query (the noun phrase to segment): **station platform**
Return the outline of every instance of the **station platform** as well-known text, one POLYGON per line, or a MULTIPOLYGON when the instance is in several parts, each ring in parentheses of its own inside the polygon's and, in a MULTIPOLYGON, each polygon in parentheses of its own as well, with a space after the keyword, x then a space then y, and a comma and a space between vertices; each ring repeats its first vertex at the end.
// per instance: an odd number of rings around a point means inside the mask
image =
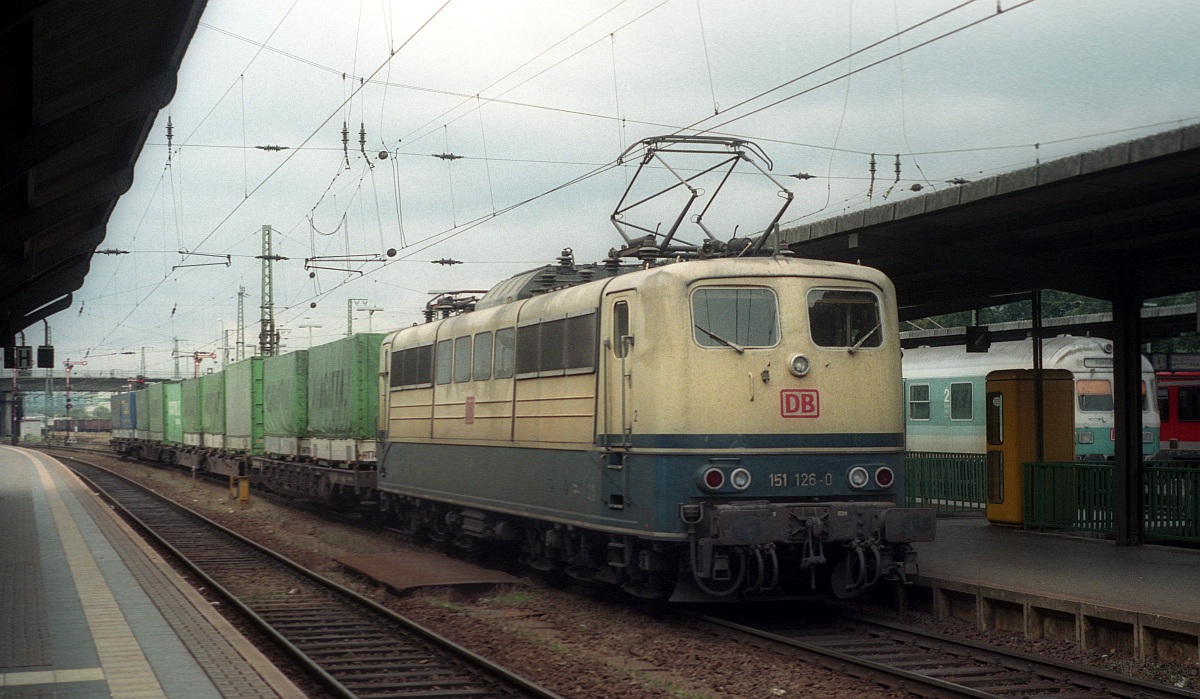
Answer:
POLYGON ((305 696, 171 568, 168 564, 57 460, 35 451, 0 445, 0 697, 209 697, 262 697, 299 698, 305 696))
POLYGON ((915 544, 921 571, 915 585, 902 589, 899 606, 930 613, 939 619, 957 618, 976 624, 980 630, 1011 631, 1030 639, 1067 640, 1086 648, 1123 650, 1141 659, 1154 657, 1175 662, 1200 663, 1200 551, 1156 545, 1118 546, 1111 541, 1038 532, 988 523, 983 516, 939 518, 936 542, 915 544))

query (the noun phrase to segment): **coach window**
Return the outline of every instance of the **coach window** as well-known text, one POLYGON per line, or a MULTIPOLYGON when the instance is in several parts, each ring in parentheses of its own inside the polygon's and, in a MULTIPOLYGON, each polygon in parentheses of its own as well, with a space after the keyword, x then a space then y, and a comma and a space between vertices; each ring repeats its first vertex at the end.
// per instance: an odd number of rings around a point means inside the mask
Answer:
POLYGON ((1163 422, 1170 422, 1169 397, 1169 390, 1164 388, 1157 389, 1158 407, 1162 423, 1163 422))
POLYGON ((436 384, 441 385, 450 383, 452 376, 454 351, 453 348, 453 340, 448 339, 437 342, 435 367, 436 375, 436 384))
POLYGON ((1081 379, 1076 381, 1079 409, 1086 412, 1111 412, 1115 409, 1110 382, 1106 379, 1081 379))
POLYGON ((968 383, 952 383, 949 388, 950 416, 950 420, 963 420, 968 421, 973 418, 972 391, 972 384, 968 383))
POLYGON ((1177 417, 1180 422, 1196 422, 1200 421, 1200 387, 1190 386, 1182 386, 1177 389, 1177 417))
POLYGON ((494 378, 511 378, 514 372, 515 356, 515 328, 506 328, 495 331, 495 340, 493 374, 494 378))
POLYGON ((910 384, 909 389, 909 416, 910 420, 930 420, 930 409, 929 390, 930 388, 928 384, 910 384))
POLYGON ((613 305, 613 336, 612 338, 614 355, 618 358, 627 357, 628 347, 624 339, 630 335, 629 318, 629 307, 627 301, 619 301, 613 305))
POLYGON ((692 312, 693 336, 697 344, 703 347, 731 348, 740 352, 746 347, 771 347, 778 343, 777 301, 773 290, 760 288, 728 288, 706 287, 696 289, 691 298, 692 312))
POLYGON ((473 379, 477 381, 490 379, 492 370, 492 354, 493 336, 491 332, 485 332, 474 335, 473 371, 472 371, 473 379))

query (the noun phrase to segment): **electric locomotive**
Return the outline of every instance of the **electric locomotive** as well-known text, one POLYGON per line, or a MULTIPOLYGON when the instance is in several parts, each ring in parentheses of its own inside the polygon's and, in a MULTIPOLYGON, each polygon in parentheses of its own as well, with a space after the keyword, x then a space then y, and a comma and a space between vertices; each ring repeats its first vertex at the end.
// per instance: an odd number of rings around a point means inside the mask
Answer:
POLYGON ((635 594, 656 597, 698 590, 704 597, 855 595, 882 577, 904 579, 917 572, 911 542, 933 539, 933 512, 898 507, 904 492, 899 343, 893 287, 883 274, 870 268, 778 256, 726 258, 626 267, 610 264, 577 270, 565 255, 563 264, 518 275, 487 293, 471 311, 394 332, 382 343, 378 483, 383 513, 406 528, 470 547, 489 540, 512 542, 529 565, 616 584, 635 594), (565 279, 575 283, 551 292, 540 291, 565 279))

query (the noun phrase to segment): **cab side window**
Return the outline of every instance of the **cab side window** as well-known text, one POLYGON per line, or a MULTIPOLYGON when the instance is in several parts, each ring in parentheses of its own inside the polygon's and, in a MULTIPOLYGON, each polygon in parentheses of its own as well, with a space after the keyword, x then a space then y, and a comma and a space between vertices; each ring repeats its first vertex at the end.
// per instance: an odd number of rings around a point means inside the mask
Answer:
POLYGON ((619 301, 613 305, 613 328, 612 339, 613 345, 612 349, 616 357, 621 358, 627 356, 629 347, 624 338, 630 335, 629 320, 629 307, 627 301, 619 301))

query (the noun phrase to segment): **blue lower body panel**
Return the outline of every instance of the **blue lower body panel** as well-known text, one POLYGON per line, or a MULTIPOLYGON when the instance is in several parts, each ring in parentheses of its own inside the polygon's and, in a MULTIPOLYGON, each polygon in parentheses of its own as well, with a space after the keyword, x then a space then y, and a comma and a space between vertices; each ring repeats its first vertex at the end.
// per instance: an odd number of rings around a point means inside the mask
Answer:
POLYGON ((679 505, 691 502, 775 501, 816 503, 852 499, 899 502, 904 491, 901 453, 866 453, 742 454, 723 452, 662 454, 612 451, 603 449, 575 450, 393 442, 380 444, 377 480, 382 491, 612 532, 666 540, 685 540, 687 526, 680 520, 679 505), (854 466, 863 466, 873 478, 864 488, 851 489, 846 476, 854 466), (705 489, 702 474, 715 467, 725 475, 719 488, 705 489), (734 489, 731 474, 738 468, 750 473, 750 484, 742 490, 734 489), (879 485, 875 478, 882 468, 894 476, 886 488, 879 485))

